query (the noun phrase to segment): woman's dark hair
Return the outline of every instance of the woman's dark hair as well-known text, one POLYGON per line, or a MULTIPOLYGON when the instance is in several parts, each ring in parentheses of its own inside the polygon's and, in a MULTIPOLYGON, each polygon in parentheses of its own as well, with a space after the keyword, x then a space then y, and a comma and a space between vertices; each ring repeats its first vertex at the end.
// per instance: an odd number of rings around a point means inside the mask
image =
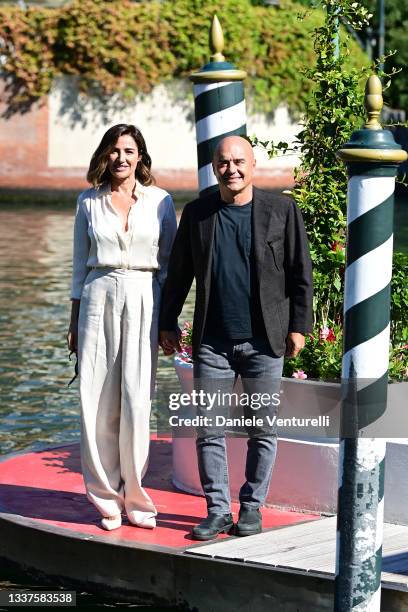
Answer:
POLYGON ((87 174, 87 181, 95 187, 110 182, 111 174, 108 168, 108 157, 114 148, 119 137, 126 135, 130 135, 134 140, 137 146, 139 154, 141 158, 137 165, 135 172, 136 179, 144 186, 148 186, 155 182, 150 170, 152 162, 150 156, 147 151, 146 144, 143 136, 139 129, 133 125, 123 124, 119 124, 110 128, 104 135, 98 147, 92 156, 87 174))

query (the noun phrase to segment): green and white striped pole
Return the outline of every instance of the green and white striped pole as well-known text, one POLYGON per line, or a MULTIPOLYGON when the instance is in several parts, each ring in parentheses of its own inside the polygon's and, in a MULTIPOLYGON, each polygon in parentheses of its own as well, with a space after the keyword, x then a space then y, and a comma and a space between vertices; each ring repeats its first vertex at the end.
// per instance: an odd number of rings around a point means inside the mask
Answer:
POLYGON ((361 437, 365 428, 376 421, 386 411, 388 372, 390 319, 390 284, 392 273, 394 189, 398 164, 406 159, 407 155, 395 141, 391 132, 382 128, 378 121, 383 102, 381 82, 377 76, 371 75, 366 84, 366 106, 369 118, 363 129, 355 131, 349 141, 337 154, 347 165, 349 173, 347 218, 348 230, 344 304, 344 349, 342 369, 343 391, 341 440, 340 445, 335 594, 334 612, 363 611, 380 612, 384 497, 384 470, 386 443, 384 438, 361 437))
POLYGON ((217 182, 213 172, 211 163, 214 151, 218 143, 223 137, 231 135, 246 136, 246 111, 243 81, 246 77, 246 72, 237 69, 231 64, 226 62, 222 53, 224 46, 223 34, 218 18, 214 16, 210 32, 210 45, 213 52, 210 63, 206 64, 199 72, 192 74, 190 78, 194 84, 195 114, 197 145, 199 189, 201 197, 218 189, 217 182))

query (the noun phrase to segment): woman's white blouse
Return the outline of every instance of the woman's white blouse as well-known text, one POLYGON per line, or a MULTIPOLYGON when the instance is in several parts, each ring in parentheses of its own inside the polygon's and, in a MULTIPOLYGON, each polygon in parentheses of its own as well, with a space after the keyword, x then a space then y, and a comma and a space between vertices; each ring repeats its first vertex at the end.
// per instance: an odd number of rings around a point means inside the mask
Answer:
POLYGON ((172 198, 167 192, 155 186, 144 187, 137 181, 135 192, 138 200, 130 208, 128 219, 128 231, 124 232, 121 219, 112 204, 110 185, 89 189, 81 193, 78 198, 74 228, 73 265, 71 298, 80 300, 83 286, 90 267, 100 267, 157 270, 157 280, 162 287, 166 277, 168 262, 177 227, 176 217, 172 198))

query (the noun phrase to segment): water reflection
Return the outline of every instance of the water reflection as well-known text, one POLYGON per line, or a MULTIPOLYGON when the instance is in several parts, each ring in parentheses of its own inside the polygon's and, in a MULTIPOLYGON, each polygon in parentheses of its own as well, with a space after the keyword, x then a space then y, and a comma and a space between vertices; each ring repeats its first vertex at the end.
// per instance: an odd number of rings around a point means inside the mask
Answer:
MULTIPOLYGON (((70 303, 69 299, 73 219, 73 210, 55 211, 41 208, 31 209, 24 208, 13 211, 0 210, 0 316, 1 334, 0 357, 0 455, 25 448, 37 448, 45 444, 57 444, 79 440, 79 407, 77 382, 68 389, 67 384, 73 374, 73 363, 68 361, 65 339, 69 316, 70 303)), ((178 383, 170 360, 160 356, 157 381, 159 390, 165 390, 155 401, 154 412, 158 401, 166 401, 170 389, 178 390, 178 383)), ((191 319, 192 303, 191 297, 181 318, 191 319)))

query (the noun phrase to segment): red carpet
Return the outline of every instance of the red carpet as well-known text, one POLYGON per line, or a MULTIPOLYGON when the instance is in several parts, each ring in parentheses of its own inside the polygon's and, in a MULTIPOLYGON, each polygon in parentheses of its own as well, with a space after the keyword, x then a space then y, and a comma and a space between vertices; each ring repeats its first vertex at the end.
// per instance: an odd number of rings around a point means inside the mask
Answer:
MULTIPOLYGON (((100 515, 86 497, 81 472, 78 444, 37 452, 31 452, 6 459, 0 463, 0 511, 20 516, 85 534, 102 535, 118 540, 178 548, 192 545, 192 541, 189 534, 192 526, 198 523, 207 514, 204 498, 177 491, 171 483, 171 440, 152 439, 149 470, 144 480, 144 485, 154 501, 159 514, 157 518, 157 527, 153 530, 147 530, 128 525, 126 517, 122 528, 109 533, 99 527, 100 515)), ((264 528, 271 528, 319 518, 318 515, 262 508, 264 528)), ((239 504, 233 504, 233 513, 237 516, 239 504)))

